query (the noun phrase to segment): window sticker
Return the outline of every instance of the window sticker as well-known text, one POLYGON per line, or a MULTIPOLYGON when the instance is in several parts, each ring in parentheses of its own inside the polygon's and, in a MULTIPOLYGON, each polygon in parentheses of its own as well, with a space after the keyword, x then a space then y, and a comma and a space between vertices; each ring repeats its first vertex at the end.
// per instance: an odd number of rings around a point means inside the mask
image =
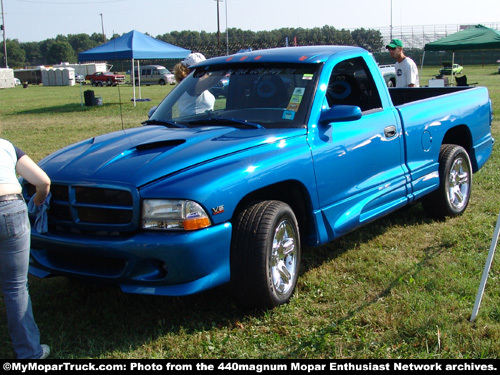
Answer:
POLYGON ((300 87, 296 87, 294 90, 293 94, 288 105, 287 110, 297 112, 299 108, 301 102, 305 91, 305 88, 300 87))
POLYGON ((303 96, 299 95, 292 95, 289 104, 287 108, 287 110, 291 110, 297 112, 299 108, 303 96))
POLYGON ((312 80, 313 78, 313 74, 304 74, 302 79, 305 80, 312 80))
POLYGON ((283 113, 282 119, 287 120, 293 120, 295 116, 296 112, 295 111, 285 110, 283 113))

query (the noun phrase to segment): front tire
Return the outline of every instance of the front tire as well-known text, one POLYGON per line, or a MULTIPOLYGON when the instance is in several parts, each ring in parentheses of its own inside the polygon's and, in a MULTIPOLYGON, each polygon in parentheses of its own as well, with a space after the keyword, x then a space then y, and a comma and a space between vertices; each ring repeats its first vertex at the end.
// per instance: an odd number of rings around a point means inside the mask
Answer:
POLYGON ((252 204, 237 216, 234 226, 231 248, 231 287, 233 299, 241 308, 271 308, 288 302, 293 294, 297 282, 301 256, 301 248, 298 222, 293 211, 286 203, 278 201, 263 201, 252 204))
POLYGON ((439 188, 423 199, 422 203, 424 208, 428 214, 436 218, 443 218, 447 216, 457 216, 462 214, 466 209, 470 200, 472 183, 472 169, 469 155, 463 147, 456 145, 446 144, 441 147, 439 158, 439 175, 440 181, 439 188))

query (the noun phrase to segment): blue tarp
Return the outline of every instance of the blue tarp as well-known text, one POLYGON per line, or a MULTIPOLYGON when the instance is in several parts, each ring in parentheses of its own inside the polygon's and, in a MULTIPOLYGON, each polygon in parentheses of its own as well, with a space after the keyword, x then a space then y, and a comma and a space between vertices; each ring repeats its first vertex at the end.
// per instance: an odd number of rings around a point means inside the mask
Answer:
POLYGON ((184 59, 191 51, 159 40, 134 30, 130 32, 99 46, 78 54, 78 58, 80 62, 93 61, 118 60, 132 60, 161 59, 184 59))

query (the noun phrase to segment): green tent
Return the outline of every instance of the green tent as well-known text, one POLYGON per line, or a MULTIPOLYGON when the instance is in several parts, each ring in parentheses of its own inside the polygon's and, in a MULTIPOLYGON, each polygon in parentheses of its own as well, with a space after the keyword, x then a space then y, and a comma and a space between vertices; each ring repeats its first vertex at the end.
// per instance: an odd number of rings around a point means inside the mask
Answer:
POLYGON ((460 31, 438 40, 425 45, 424 51, 447 51, 470 50, 500 49, 500 32, 482 25, 476 25, 476 26, 460 31))
MULTIPOLYGON (((466 50, 477 50, 500 49, 500 32, 482 25, 476 25, 476 26, 465 29, 438 40, 427 44, 424 47, 424 60, 426 51, 452 51, 452 65, 453 67, 455 56, 455 51, 466 50)), ((451 76, 453 81, 453 69, 451 69, 451 76)), ((422 68, 423 66, 423 60, 422 61, 422 68)))

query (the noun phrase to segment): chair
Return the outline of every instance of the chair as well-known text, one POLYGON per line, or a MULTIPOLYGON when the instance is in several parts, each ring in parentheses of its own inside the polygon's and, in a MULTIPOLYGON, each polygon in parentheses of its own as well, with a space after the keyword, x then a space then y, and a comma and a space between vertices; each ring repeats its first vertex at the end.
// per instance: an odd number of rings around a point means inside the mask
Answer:
POLYGON ((460 77, 456 76, 455 77, 456 82, 457 86, 469 86, 478 84, 477 82, 475 83, 468 84, 467 81, 467 77, 468 76, 464 75, 460 77))

